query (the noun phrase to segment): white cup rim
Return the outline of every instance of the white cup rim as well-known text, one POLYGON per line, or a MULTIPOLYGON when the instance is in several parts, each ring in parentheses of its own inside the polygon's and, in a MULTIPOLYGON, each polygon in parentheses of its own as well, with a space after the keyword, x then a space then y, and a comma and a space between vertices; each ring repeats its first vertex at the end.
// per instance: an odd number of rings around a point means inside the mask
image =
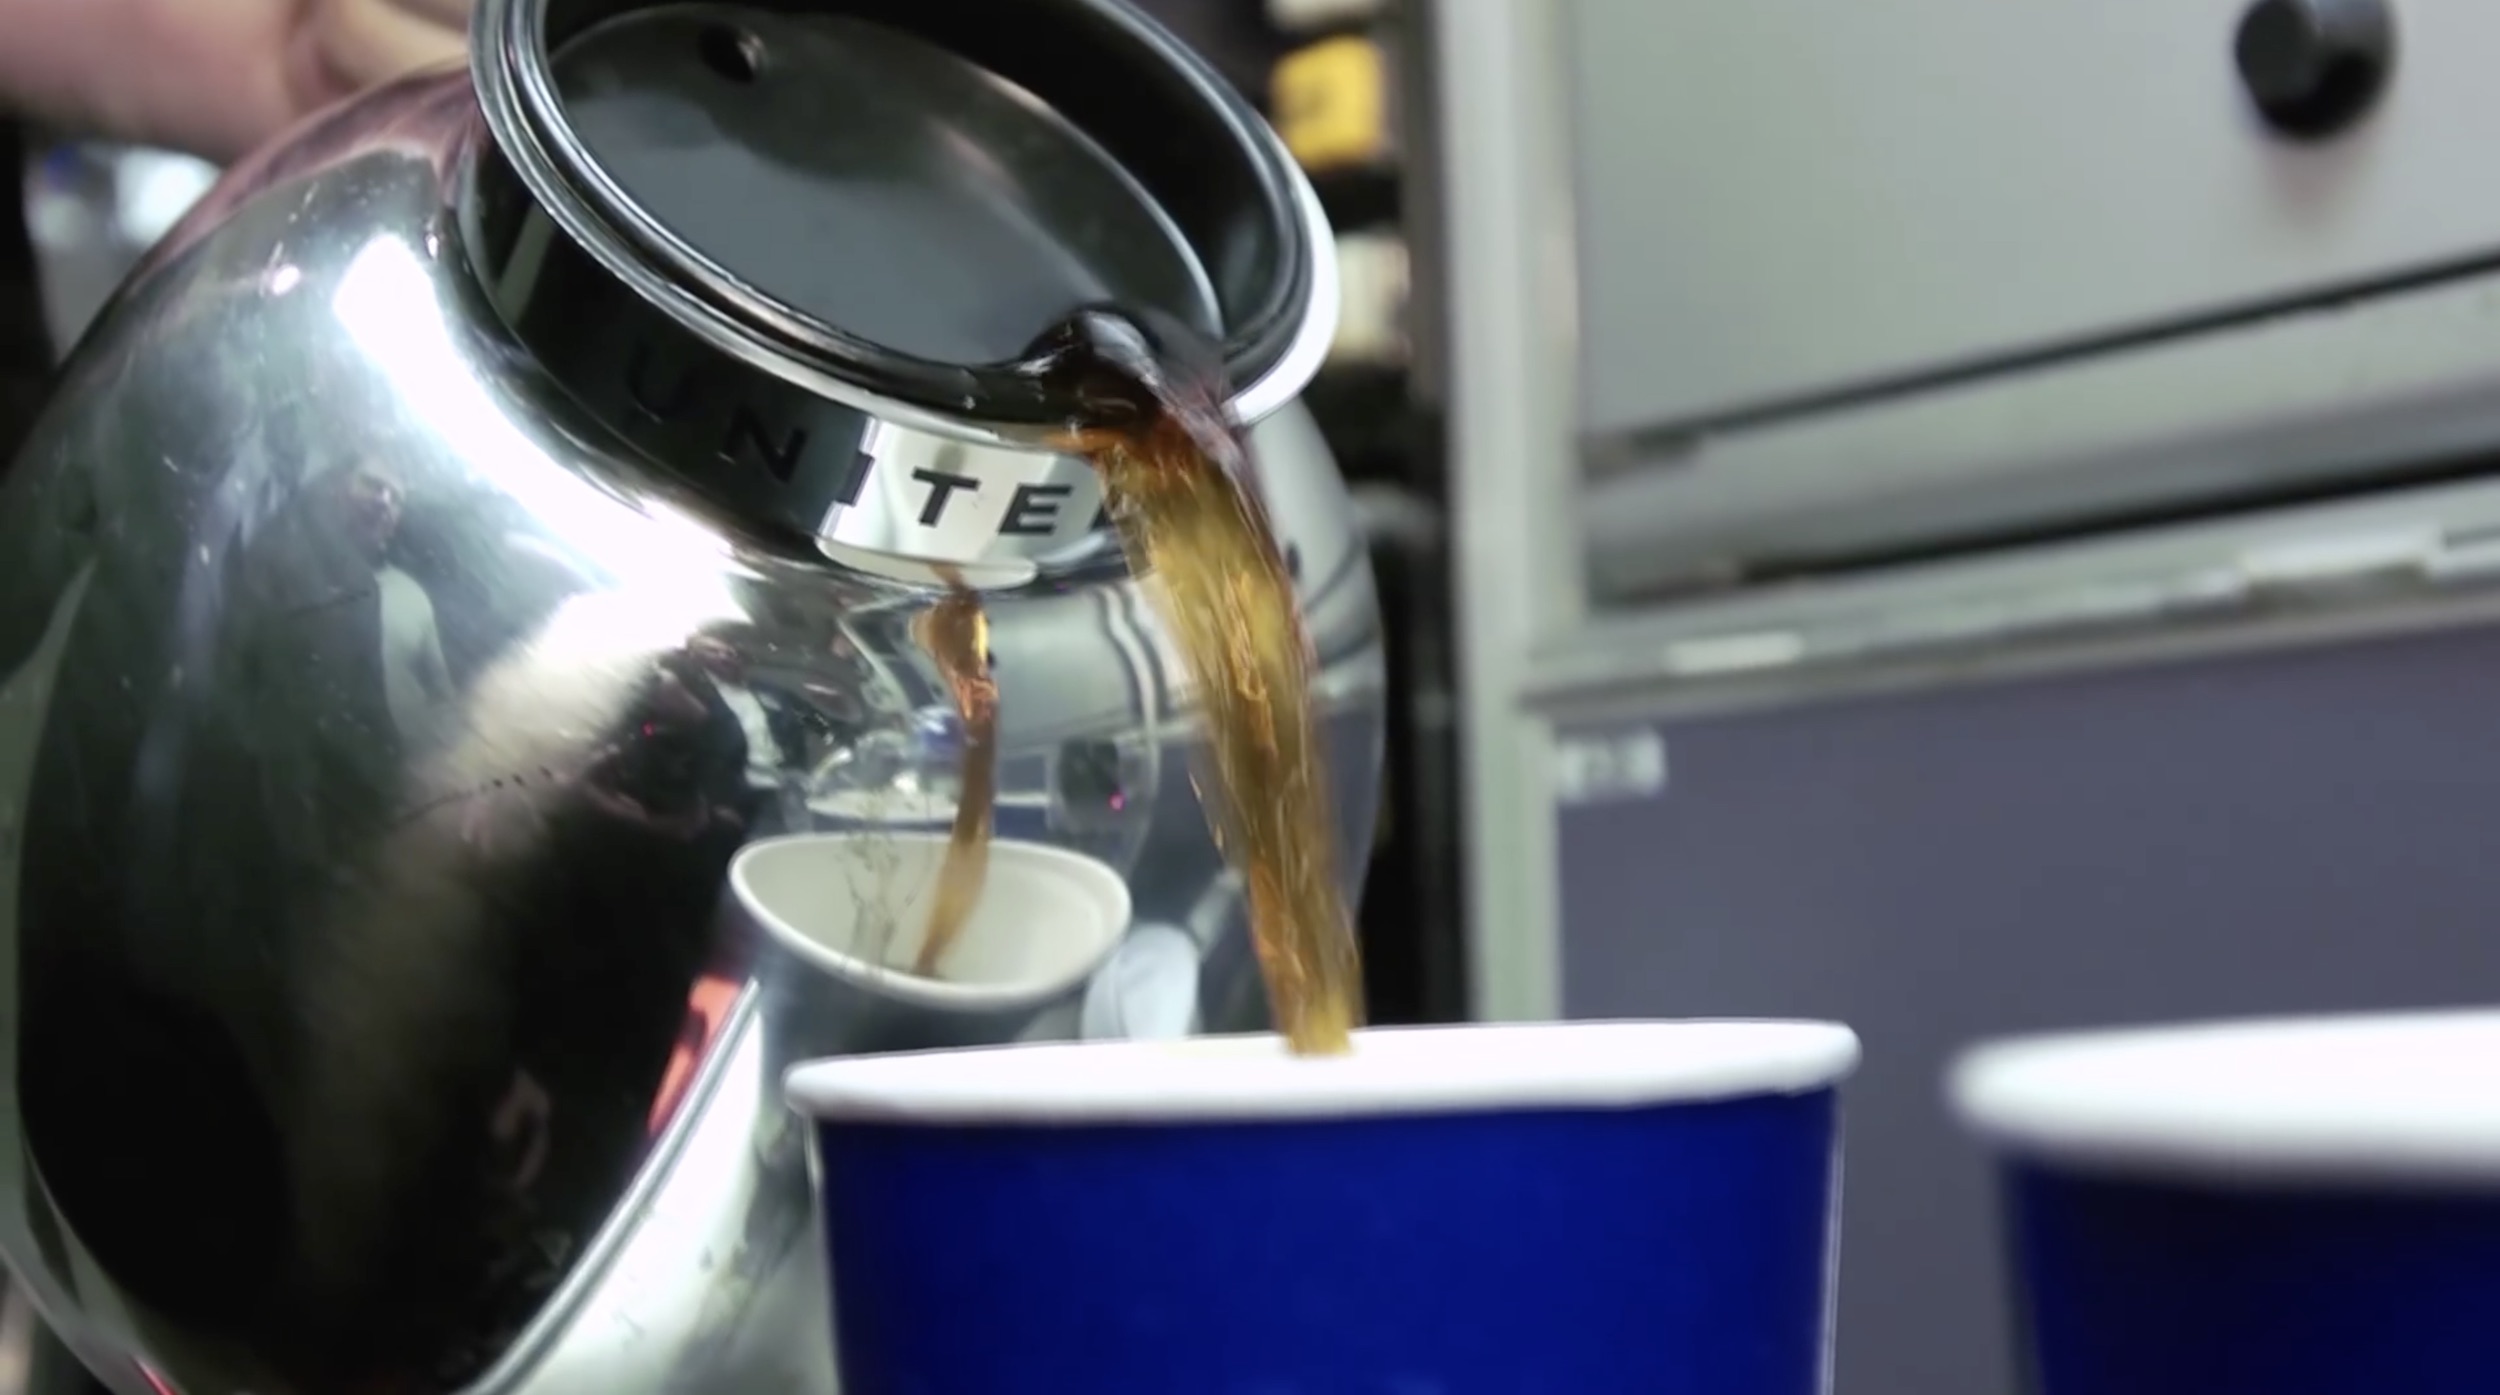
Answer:
POLYGON ((1082 984, 1115 948, 1131 917, 1131 894, 1119 873, 1100 860, 1074 850, 1027 840, 993 838, 988 851, 994 865, 1021 861, 1062 880, 1099 915, 1105 928, 1097 953, 1074 958, 1063 971, 1045 978, 1011 983, 967 983, 923 977, 826 946, 796 928, 755 894, 750 879, 756 861, 788 847, 861 843, 945 845, 951 834, 908 829, 798 833, 757 840, 741 848, 730 864, 729 883, 739 905, 786 953, 849 984, 895 1002, 957 1013, 1015 1010, 1048 1002, 1082 984))
POLYGON ((857 1121, 1055 1125, 1133 1121, 1180 1122, 1407 1116, 1546 1108, 1628 1108, 1809 1092, 1838 1084, 1860 1059, 1855 1033, 1832 1023, 1734 1019, 1478 1025, 1364 1029, 1345 1057, 1294 1058, 1273 1033, 1163 1041, 1102 1041, 853 1057, 802 1063, 785 1077, 791 1105, 813 1117, 857 1121))
POLYGON ((2019 1157, 2075 1168, 2177 1174, 2215 1181, 2318 1183, 2407 1181, 2500 1185, 2500 1011, 2477 1009, 2250 1019, 2047 1035, 1983 1045, 1963 1055, 1951 1071, 1947 1093, 1964 1124, 1996 1147, 2019 1157))

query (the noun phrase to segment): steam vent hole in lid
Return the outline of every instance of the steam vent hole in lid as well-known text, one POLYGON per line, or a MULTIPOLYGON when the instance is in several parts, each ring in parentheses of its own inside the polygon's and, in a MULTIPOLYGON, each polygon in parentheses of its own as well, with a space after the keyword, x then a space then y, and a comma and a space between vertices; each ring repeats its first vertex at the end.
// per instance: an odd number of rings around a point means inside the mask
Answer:
POLYGON ((560 49, 553 63, 567 114, 587 152, 627 196, 703 258, 781 306, 886 349, 939 363, 980 366, 1018 358, 1043 329, 1085 305, 1106 301, 1161 310, 1211 335, 1221 332, 1214 293, 1188 242, 1151 196, 1098 142, 1020 87, 925 39, 856 16, 791 14, 725 4, 643 8, 585 31, 560 49))

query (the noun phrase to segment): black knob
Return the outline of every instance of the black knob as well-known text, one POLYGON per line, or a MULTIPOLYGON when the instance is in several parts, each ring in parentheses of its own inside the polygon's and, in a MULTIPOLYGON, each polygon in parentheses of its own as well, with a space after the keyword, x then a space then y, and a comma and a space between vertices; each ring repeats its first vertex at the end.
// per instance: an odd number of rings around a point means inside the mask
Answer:
POLYGON ((2383 86, 2394 60, 2394 25, 2387 0, 2257 0, 2241 18, 2235 41, 2235 60, 2247 92, 2261 115, 2279 132, 2302 139, 2318 139, 2345 128, 2367 110, 2383 86))

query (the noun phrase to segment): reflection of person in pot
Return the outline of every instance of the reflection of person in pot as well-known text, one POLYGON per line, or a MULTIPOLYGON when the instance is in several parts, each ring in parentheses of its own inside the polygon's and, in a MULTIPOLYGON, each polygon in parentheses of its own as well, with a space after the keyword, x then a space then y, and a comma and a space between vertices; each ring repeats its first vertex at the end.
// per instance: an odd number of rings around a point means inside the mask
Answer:
POLYGON ((327 744, 384 772, 431 743, 453 696, 432 605, 423 586, 391 560, 405 510, 406 486, 397 471, 378 459, 368 459, 316 478, 299 504, 254 545, 249 563, 255 675, 285 705, 304 704, 300 719, 327 744), (318 692, 305 689, 318 676, 318 692))
MULTIPOLYGON (((401 822, 410 758, 451 693, 426 592, 392 561, 408 493, 399 471, 375 459, 327 463, 212 572, 214 600, 185 657, 216 670, 217 681, 170 687, 150 722, 164 804, 132 804, 153 869, 80 906, 38 876, 29 895, 84 911, 69 981, 26 1026, 27 1059, 66 1064, 18 1081, 53 1187, 67 1186, 81 1240, 156 1310, 275 1343, 306 1363, 355 1365, 409 1340, 428 1255, 402 1219, 450 1149, 417 1084, 490 1071, 463 1058, 487 1050, 496 1009, 481 989, 445 993, 425 966, 460 964, 461 948, 407 933, 425 918, 403 907, 452 883, 423 859, 397 861, 391 905, 376 900, 374 861, 401 822), (163 1163, 163 1117, 180 1121, 178 1160, 163 1163), (168 1103, 132 1116, 132 1090, 168 1103)), ((457 1233, 446 1209, 429 1219, 433 1239, 457 1233)), ((295 1388, 340 1388, 308 1377, 295 1388)))
MULTIPOLYGON (((332 870, 361 855, 397 814, 410 761, 431 743, 450 707, 451 687, 426 590, 390 559, 405 507, 406 487, 396 469, 370 458, 319 474, 245 546, 230 590, 216 662, 230 667, 198 734, 188 798, 200 802, 183 820, 195 855, 217 864, 271 854, 271 866, 201 869, 184 884, 207 885, 243 877, 245 897, 325 895, 332 870), (258 796, 250 819, 234 819, 236 800, 258 796)), ((263 905, 244 912, 244 920, 274 929, 305 909, 263 905)))
POLYGON ((735 812, 747 759, 745 736, 700 664, 682 650, 658 658, 624 715, 617 740, 581 780, 578 801, 555 817, 537 895, 552 898, 517 951, 512 1082, 492 1111, 489 1129, 508 1155, 510 1183, 530 1193, 543 1222, 579 1236, 597 1223, 604 1206, 641 1158, 688 1012, 688 997, 712 955, 711 925, 728 864, 745 835, 735 812))
POLYGON ((685 654, 671 654, 658 661, 633 720, 620 741, 590 771, 583 790, 586 801, 596 811, 664 837, 685 841, 722 827, 743 829, 748 741, 739 720, 701 666, 685 654))
POLYGON ((362 551, 372 569, 378 603, 379 659, 385 695, 395 727, 405 747, 425 746, 437 734, 441 715, 453 696, 433 609, 425 590, 410 574, 390 562, 390 548, 400 532, 406 491, 397 474, 378 462, 369 461, 347 473, 332 487, 343 534, 362 551))
POLYGON ((710 680, 719 699, 739 725, 746 746, 742 799, 736 813, 752 834, 771 832, 759 824, 775 810, 786 770, 806 760, 807 736, 803 714, 779 692, 753 679, 744 654, 732 642, 715 635, 697 635, 688 646, 688 652, 710 680))

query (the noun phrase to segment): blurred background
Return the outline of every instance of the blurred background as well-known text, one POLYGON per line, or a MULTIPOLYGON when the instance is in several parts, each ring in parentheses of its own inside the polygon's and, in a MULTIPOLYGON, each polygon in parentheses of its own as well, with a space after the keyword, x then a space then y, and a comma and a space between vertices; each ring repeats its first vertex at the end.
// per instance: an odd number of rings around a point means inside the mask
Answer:
MULTIPOLYGON (((2500 626, 2500 186, 2480 137, 2500 116, 2500 9, 2476 0, 2369 2, 2397 43, 2358 42, 2297 0, 1897 0, 1877 7, 1644 0, 1147 0, 1264 108, 1314 178, 1339 233, 1346 323, 1310 400, 1349 477, 1382 580, 1395 685, 1387 802, 1361 915, 1375 1020, 1790 1014, 1850 1021, 1869 1052, 1853 1092, 1837 1388, 1845 1395, 1991 1395, 2011 1384, 1985 1162, 1946 1120, 1935 1082, 1961 1044, 2010 1031, 2212 1015, 2483 1002, 2499 984, 2500 626), (2252 54, 2234 36, 2260 10, 2288 23, 2289 49, 2252 54)), ((48 141, 25 169, 51 318, 64 344, 214 172, 158 153, 48 141)))

